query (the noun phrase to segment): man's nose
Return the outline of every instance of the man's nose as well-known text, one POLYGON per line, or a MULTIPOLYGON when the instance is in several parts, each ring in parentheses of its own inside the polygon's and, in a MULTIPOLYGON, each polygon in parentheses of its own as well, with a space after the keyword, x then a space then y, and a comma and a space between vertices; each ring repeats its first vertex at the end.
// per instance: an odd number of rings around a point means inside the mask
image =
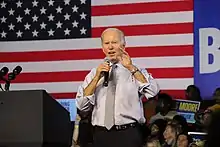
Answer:
POLYGON ((110 43, 108 47, 110 51, 111 50, 113 49, 113 45, 110 43))

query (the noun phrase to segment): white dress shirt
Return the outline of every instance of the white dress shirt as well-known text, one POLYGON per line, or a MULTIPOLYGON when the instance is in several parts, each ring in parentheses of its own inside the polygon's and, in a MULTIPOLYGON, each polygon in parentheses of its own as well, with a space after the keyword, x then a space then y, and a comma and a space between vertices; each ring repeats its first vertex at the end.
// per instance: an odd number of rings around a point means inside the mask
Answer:
MULTIPOLYGON (((115 125, 121 125, 136 122, 145 123, 145 119, 143 109, 142 100, 140 95, 145 95, 146 98, 150 98, 155 96, 159 91, 159 87, 157 83, 149 73, 144 69, 139 69, 145 77, 149 83, 141 83, 133 76, 129 70, 125 68, 122 64, 118 63, 115 70, 116 74, 116 81, 117 81, 115 97, 115 125)), ((102 77, 99 81, 96 87, 95 93, 89 96, 84 96, 83 89, 87 87, 94 77, 96 73, 96 67, 85 77, 84 83, 79 87, 76 97, 76 105, 79 110, 88 111, 89 109, 93 109, 92 116, 92 125, 103 126, 104 128, 105 110, 105 102, 106 100, 107 88, 102 85, 104 77, 102 77)))

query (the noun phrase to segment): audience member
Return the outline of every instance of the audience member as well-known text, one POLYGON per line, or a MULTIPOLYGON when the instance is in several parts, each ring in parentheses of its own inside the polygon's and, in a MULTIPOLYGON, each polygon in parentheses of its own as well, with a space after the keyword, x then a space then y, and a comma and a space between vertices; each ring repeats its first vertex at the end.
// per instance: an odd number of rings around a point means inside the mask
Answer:
POLYGON ((178 114, 176 111, 173 111, 171 110, 173 101, 172 102, 172 97, 169 95, 165 93, 161 93, 159 94, 158 95, 158 100, 156 110, 157 114, 151 117, 150 121, 149 119, 149 124, 152 124, 155 120, 160 119, 172 120, 174 116, 178 114))
POLYGON ((177 147, 188 147, 193 141, 192 137, 187 134, 188 133, 180 133, 177 137, 177 147))
POLYGON ((184 117, 180 115, 177 115, 173 117, 173 122, 174 122, 180 125, 182 130, 182 132, 187 133, 188 133, 188 126, 187 121, 184 117))
POLYGON ((163 135, 164 135, 165 142, 163 143, 162 147, 174 147, 176 146, 177 136, 181 131, 182 133, 181 127, 180 125, 176 123, 171 121, 171 122, 168 123, 165 130, 163 135))
POLYGON ((215 100, 215 104, 212 106, 208 108, 208 110, 215 111, 220 109, 220 87, 216 89, 213 94, 213 99, 215 100))
POLYGON ((210 123, 208 129, 208 133, 207 140, 205 144, 205 147, 220 147, 220 142, 219 138, 220 139, 219 135, 220 129, 220 110, 218 110, 212 113, 212 114, 210 123))
POLYGON ((167 123, 167 121, 162 119, 158 119, 149 126, 150 128, 150 136, 147 138, 157 140, 161 143, 165 142, 164 141, 163 133, 165 130, 167 123))
POLYGON ((161 147, 160 142, 157 140, 152 139, 148 140, 147 144, 143 147, 161 147))
POLYGON ((189 85, 186 90, 185 93, 185 94, 187 100, 198 101, 202 101, 202 98, 201 97, 199 88, 194 85, 189 85))

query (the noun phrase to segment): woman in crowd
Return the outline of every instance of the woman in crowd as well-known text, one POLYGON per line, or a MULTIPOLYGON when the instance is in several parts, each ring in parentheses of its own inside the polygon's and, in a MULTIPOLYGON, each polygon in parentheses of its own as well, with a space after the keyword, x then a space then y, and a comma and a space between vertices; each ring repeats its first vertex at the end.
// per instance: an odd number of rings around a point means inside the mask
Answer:
POLYGON ((164 141, 163 133, 165 130, 167 123, 167 121, 162 119, 159 119, 157 120, 149 126, 150 128, 150 136, 148 137, 148 141, 150 138, 150 140, 154 139, 152 140, 157 140, 159 143, 163 143, 164 141))
POLYGON ((177 147, 188 147, 193 141, 191 136, 190 136, 186 133, 180 133, 177 137, 177 147))
POLYGON ((164 135, 165 142, 163 143, 162 147, 176 147, 176 143, 178 134, 181 132, 182 132, 181 125, 180 125, 175 122, 172 122, 172 121, 168 123, 165 130, 163 135, 164 135))

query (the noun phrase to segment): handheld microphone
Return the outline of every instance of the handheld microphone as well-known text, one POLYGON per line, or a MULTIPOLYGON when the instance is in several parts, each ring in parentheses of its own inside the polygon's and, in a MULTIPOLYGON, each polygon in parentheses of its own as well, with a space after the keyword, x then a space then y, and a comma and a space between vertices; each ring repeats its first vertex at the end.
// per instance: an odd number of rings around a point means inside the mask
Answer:
POLYGON ((9 69, 7 67, 3 67, 0 71, 0 80, 6 81, 7 80, 3 77, 8 73, 9 69))
POLYGON ((22 69, 22 67, 20 66, 16 66, 13 70, 13 72, 9 73, 8 76, 8 80, 10 80, 10 81, 15 79, 17 75, 21 73, 22 69))
POLYGON ((13 71, 14 74, 16 75, 20 74, 21 70, 22 72, 22 67, 20 66, 16 66, 14 70, 13 71))
POLYGON ((13 81, 16 77, 16 76, 20 74, 22 70, 22 67, 21 66, 17 66, 12 70, 14 71, 8 74, 9 75, 6 74, 10 71, 9 70, 7 67, 3 67, 0 71, 0 80, 4 81, 5 83, 5 90, 4 90, 1 85, 0 83, 0 88, 2 91, 9 91, 10 83, 12 79, 13 81), (4 78, 6 77, 3 77, 7 75, 8 76, 8 78, 4 78))
MULTIPOLYGON (((107 87, 108 86, 109 76, 109 72, 103 71, 104 79, 103 86, 107 87)), ((110 60, 107 58, 105 58, 104 62, 110 63, 110 60)))
MULTIPOLYGON (((7 80, 4 76, 8 73, 9 69, 7 67, 3 67, 0 71, 0 80, 7 82, 7 80)), ((4 90, 1 85, 0 83, 0 88, 3 92, 4 90)))

